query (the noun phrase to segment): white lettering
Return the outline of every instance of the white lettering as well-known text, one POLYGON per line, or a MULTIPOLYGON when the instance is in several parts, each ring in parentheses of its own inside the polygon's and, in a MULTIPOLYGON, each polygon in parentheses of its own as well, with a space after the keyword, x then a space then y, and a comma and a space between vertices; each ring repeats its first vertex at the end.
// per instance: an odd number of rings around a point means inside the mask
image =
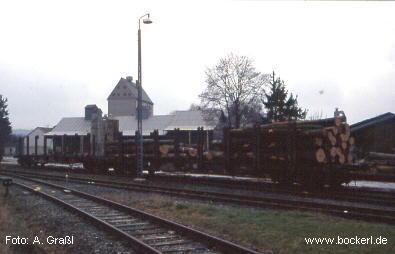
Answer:
POLYGON ((41 243, 38 238, 38 236, 35 236, 33 243, 34 244, 39 243, 37 244, 41 244, 41 243))

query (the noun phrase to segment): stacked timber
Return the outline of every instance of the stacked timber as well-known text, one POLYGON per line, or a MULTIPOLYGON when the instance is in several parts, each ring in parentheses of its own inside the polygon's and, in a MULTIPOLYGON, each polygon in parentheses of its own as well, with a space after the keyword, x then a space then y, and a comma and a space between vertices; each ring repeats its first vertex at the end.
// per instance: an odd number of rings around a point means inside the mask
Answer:
POLYGON ((350 127, 346 122, 345 117, 335 117, 326 119, 307 121, 297 121, 281 122, 262 125, 255 128, 243 129, 234 129, 230 130, 231 148, 230 155, 230 159, 234 161, 240 161, 248 164, 255 160, 263 161, 262 164, 273 165, 276 161, 281 168, 287 165, 304 165, 308 163, 321 164, 337 164, 341 165, 354 162, 354 148, 355 140, 351 136, 350 127))
POLYGON ((395 154, 383 153, 373 152, 369 152, 367 156, 363 159, 363 164, 368 166, 373 172, 388 173, 395 173, 395 154))
POLYGON ((350 127, 346 122, 344 117, 337 117, 325 119, 309 121, 303 121, 285 122, 262 125, 261 128, 263 135, 261 143, 265 152, 263 156, 272 160, 276 160, 291 161, 296 163, 306 161, 323 164, 329 163, 341 165, 354 162, 354 148, 355 140, 351 136, 350 127))
POLYGON ((210 150, 206 151, 203 153, 205 158, 209 161, 218 160, 220 160, 224 158, 224 146, 222 141, 220 140, 213 140, 211 143, 211 145, 210 150))

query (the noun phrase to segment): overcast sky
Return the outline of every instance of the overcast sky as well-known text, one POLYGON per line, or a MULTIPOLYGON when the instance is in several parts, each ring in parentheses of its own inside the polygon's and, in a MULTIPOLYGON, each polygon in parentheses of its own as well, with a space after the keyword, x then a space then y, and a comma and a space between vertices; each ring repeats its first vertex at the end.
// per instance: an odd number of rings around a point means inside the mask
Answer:
POLYGON ((139 16, 150 12, 154 24, 142 26, 143 48, 143 86, 154 103, 154 114, 166 114, 174 110, 187 109, 191 103, 199 103, 198 95, 204 90, 205 69, 215 65, 219 58, 232 52, 252 58, 258 71, 265 73, 275 70, 286 82, 290 91, 298 94, 300 104, 314 114, 322 112, 323 116, 333 116, 334 107, 344 110, 350 123, 390 111, 395 113, 395 2, 289 2, 243 1, 158 1, 14 1, 0 1, 0 93, 8 98, 9 110, 13 128, 33 128, 37 126, 52 126, 65 116, 82 116, 85 104, 97 104, 107 114, 107 97, 120 78, 129 75, 137 78, 137 23, 139 16))

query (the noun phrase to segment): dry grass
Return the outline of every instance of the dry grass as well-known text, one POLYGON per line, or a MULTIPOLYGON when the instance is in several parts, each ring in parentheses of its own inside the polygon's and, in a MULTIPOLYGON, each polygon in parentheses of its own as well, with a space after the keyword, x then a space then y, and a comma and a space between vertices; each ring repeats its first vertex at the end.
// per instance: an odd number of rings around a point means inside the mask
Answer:
POLYGON ((395 253, 395 227, 383 224, 378 224, 355 221, 319 214, 300 212, 267 210, 247 208, 241 208, 183 201, 176 201, 172 198, 156 195, 152 195, 149 199, 131 201, 130 204, 148 212, 182 223, 223 238, 240 243, 245 246, 264 252, 269 251, 276 253, 395 253), (387 238, 389 243, 385 246, 365 245, 306 245, 304 237, 338 237, 366 237, 371 236, 375 237, 382 236, 387 238))

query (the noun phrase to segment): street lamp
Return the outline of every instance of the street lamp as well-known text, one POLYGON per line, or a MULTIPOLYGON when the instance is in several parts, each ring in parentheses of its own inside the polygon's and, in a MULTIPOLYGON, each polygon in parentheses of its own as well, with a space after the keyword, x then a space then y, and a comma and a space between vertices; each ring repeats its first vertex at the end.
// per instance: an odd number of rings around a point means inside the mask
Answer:
POLYGON ((138 121, 138 145, 137 168, 137 176, 141 178, 143 171, 143 140, 142 117, 142 89, 141 56, 141 21, 143 18, 143 23, 146 24, 151 24, 152 22, 150 18, 150 14, 149 13, 144 15, 139 18, 138 31, 138 79, 136 83, 138 90, 138 103, 137 107, 138 121))

